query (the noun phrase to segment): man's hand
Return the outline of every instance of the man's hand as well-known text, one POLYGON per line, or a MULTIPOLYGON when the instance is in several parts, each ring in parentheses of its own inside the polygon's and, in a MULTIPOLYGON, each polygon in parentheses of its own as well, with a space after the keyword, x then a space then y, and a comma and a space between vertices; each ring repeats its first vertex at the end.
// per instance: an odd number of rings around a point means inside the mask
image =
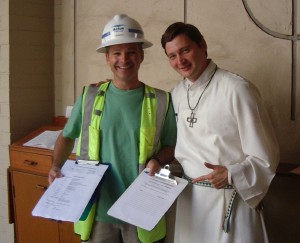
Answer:
POLYGON ((193 183, 200 181, 208 180, 214 188, 219 189, 223 188, 228 185, 228 172, 226 167, 219 165, 214 165, 207 162, 204 163, 206 167, 213 170, 212 172, 208 174, 194 179, 192 182, 193 183))
POLYGON ((147 168, 151 169, 149 171, 149 175, 152 176, 156 173, 160 171, 161 167, 158 161, 154 159, 150 159, 148 163, 147 164, 147 168))
POLYGON ((52 166, 52 167, 49 172, 48 175, 48 183, 50 184, 55 180, 53 179, 58 178, 63 176, 59 167, 52 166))
POLYGON ((50 185, 53 182, 55 178, 58 178, 63 176, 60 169, 68 158, 71 153, 74 146, 75 140, 75 139, 68 138, 63 136, 62 132, 61 132, 58 137, 55 144, 53 154, 52 168, 50 170, 48 174, 48 181, 50 185))

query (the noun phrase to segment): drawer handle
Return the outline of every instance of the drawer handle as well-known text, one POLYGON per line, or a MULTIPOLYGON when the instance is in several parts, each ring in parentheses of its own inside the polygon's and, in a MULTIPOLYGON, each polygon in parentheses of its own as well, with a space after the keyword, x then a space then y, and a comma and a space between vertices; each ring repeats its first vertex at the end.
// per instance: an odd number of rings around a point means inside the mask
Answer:
POLYGON ((37 183, 36 188, 44 190, 48 189, 47 188, 47 186, 43 186, 43 185, 38 184, 37 183))
POLYGON ((33 161, 29 160, 25 160, 24 163, 25 164, 30 166, 34 166, 38 165, 38 162, 33 161))

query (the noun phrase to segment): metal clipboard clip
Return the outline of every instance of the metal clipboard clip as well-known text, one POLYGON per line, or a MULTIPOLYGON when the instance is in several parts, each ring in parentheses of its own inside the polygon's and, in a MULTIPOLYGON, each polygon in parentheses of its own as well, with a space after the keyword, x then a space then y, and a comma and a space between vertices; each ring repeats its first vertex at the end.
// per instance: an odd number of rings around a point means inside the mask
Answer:
POLYGON ((76 164, 80 164, 91 165, 98 165, 101 163, 99 161, 95 160, 85 160, 79 159, 75 161, 76 164))
POLYGON ((170 170, 170 166, 168 164, 166 165, 162 168, 161 169, 159 172, 160 173, 155 173, 155 176, 165 179, 169 181, 173 184, 177 185, 177 182, 173 175, 172 175, 170 170))

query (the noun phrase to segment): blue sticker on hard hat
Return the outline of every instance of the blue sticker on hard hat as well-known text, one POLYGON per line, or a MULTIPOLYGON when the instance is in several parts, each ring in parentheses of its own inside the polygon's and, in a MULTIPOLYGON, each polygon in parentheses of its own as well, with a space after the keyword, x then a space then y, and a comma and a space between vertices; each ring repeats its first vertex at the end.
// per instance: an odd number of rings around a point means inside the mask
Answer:
POLYGON ((130 29, 127 31, 140 34, 144 35, 143 31, 138 29, 130 29))
POLYGON ((110 35, 110 32, 108 32, 104 34, 103 33, 102 38, 104 38, 110 35))

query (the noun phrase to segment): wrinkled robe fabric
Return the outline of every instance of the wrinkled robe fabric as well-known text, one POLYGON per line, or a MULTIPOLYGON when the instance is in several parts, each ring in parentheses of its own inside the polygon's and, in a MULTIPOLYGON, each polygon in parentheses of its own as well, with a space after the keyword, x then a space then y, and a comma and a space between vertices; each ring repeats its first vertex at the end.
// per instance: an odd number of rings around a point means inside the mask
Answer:
POLYGON ((204 187, 196 185, 189 185, 179 197, 177 201, 177 207, 175 233, 175 242, 182 243, 196 242, 223 243, 240 242, 244 243, 263 242, 268 242, 262 214, 255 209, 267 192, 276 170, 279 160, 279 150, 277 141, 268 115, 258 91, 253 84, 234 74, 219 68, 215 71, 216 65, 211 59, 209 64, 198 80, 193 83, 188 80, 181 80, 172 91, 172 98, 177 120, 178 133, 175 156, 182 166, 185 174, 193 179, 207 174, 213 171, 205 167, 204 162, 225 166, 229 172, 234 188, 237 192, 231 216, 229 233, 224 233, 222 226, 224 218, 233 190, 229 189, 218 189, 204 187), (191 109, 194 109, 194 122, 190 128, 190 121, 191 109), (204 89, 205 90, 197 106, 199 98, 204 89), (211 78, 210 86, 205 87, 211 78))

